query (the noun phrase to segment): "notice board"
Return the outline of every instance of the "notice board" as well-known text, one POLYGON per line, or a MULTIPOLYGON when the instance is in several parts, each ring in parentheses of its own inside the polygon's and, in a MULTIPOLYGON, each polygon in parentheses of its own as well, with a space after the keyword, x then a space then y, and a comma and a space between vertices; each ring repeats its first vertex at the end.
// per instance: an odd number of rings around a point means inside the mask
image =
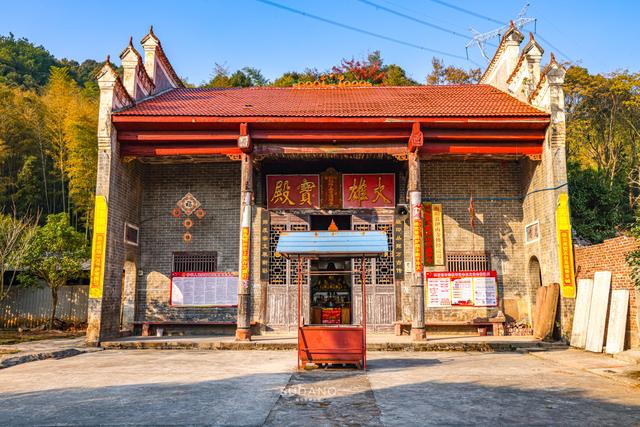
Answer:
POLYGON ((237 306, 238 284, 238 277, 237 273, 231 272, 178 272, 172 274, 171 281, 170 304, 172 306, 237 306))
POLYGON ((427 285, 426 288, 426 297, 428 307, 461 307, 465 306, 478 307, 493 307, 498 305, 498 295, 497 276, 495 271, 462 271, 460 272, 429 272, 425 273, 427 285))

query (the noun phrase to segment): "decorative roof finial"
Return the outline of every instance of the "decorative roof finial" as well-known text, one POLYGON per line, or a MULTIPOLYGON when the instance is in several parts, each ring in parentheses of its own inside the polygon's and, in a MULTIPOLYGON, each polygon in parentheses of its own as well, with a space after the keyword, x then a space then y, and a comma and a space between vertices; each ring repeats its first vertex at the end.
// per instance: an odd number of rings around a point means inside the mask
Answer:
POLYGON ((107 54, 106 59, 106 64, 110 64, 110 56, 111 55, 107 54))
POLYGON ((550 64, 553 63, 557 63, 554 55, 552 51, 550 54, 550 64))
POLYGON ((153 34, 153 26, 151 23, 149 30, 149 34, 153 34))
POLYGON ((515 26, 513 20, 510 20, 510 28, 514 28, 515 26))
POLYGON ((132 47, 133 46, 132 41, 132 36, 130 36, 129 45, 130 46, 132 47))
POLYGON ((530 41, 534 41, 534 36, 532 32, 529 33, 530 37, 530 41))

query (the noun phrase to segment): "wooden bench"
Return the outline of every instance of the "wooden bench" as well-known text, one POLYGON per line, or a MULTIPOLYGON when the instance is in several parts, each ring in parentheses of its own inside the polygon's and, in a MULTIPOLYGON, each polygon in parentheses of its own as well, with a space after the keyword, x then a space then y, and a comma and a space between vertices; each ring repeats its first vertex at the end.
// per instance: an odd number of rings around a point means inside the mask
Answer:
MULTIPOLYGON (((429 321, 424 323, 426 327, 433 326, 431 327, 446 326, 490 326, 492 329, 493 336, 504 336, 504 325, 505 321, 504 318, 497 318, 495 319, 463 321, 429 321)), ((411 322, 395 321, 394 326, 395 335, 399 336, 406 332, 409 336, 411 329, 411 322)))
MULTIPOLYGON (((136 325, 142 325, 142 336, 150 336, 151 328, 161 326, 232 326, 238 325, 236 321, 185 321, 177 320, 175 321, 140 321, 132 322, 136 325)), ((258 324, 256 322, 251 322, 252 327, 258 324)))

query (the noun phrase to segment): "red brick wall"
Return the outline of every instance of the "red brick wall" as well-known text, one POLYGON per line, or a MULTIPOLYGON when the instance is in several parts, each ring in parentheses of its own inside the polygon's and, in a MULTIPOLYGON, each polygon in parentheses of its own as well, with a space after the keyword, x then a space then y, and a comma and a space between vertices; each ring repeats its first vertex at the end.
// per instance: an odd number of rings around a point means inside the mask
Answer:
POLYGON ((637 248, 640 244, 636 239, 626 236, 606 240, 600 244, 575 248, 575 258, 577 273, 577 279, 584 278, 593 278, 596 271, 612 271, 612 289, 630 289, 630 303, 626 337, 627 345, 634 348, 640 347, 640 339, 637 321, 638 309, 634 284, 630 274, 630 268, 626 262, 626 254, 637 248))

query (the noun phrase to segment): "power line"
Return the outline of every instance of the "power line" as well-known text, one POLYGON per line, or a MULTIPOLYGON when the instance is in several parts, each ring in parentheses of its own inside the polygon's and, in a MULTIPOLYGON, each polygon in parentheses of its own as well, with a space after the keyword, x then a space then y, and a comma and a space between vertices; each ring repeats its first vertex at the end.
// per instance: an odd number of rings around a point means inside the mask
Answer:
POLYGON ((409 42, 376 33, 349 25, 318 16, 274 2, 267 0, 255 0, 262 3, 310 18, 339 27, 374 37, 406 46, 458 59, 469 61, 475 64, 475 62, 463 56, 452 54, 435 49, 430 48, 409 42))
MULTIPOLYGON (((455 5, 450 4, 442 0, 429 0, 436 3, 470 15, 484 19, 501 25, 507 25, 507 23, 489 17, 455 5)), ((536 37, 538 38, 549 46, 570 62, 575 63, 568 55, 558 48, 552 44, 547 40, 538 34, 536 32, 536 37)))
POLYGON ((427 19, 443 23, 450 27, 454 27, 464 31, 466 31, 467 27, 433 16, 424 14, 423 12, 410 8, 408 8, 400 4, 395 3, 389 0, 378 0, 401 10, 411 13, 415 16, 420 16, 427 19))
POLYGON ((494 19, 483 15, 455 5, 450 4, 441 0, 429 0, 435 3, 439 4, 443 6, 448 7, 466 14, 490 21, 497 24, 504 25, 504 23, 500 21, 494 19))
POLYGON ((386 7, 367 0, 358 0, 360 2, 392 14, 421 24, 438 30, 452 34, 456 36, 461 37, 467 39, 468 36, 446 28, 422 20, 405 14, 386 7))

